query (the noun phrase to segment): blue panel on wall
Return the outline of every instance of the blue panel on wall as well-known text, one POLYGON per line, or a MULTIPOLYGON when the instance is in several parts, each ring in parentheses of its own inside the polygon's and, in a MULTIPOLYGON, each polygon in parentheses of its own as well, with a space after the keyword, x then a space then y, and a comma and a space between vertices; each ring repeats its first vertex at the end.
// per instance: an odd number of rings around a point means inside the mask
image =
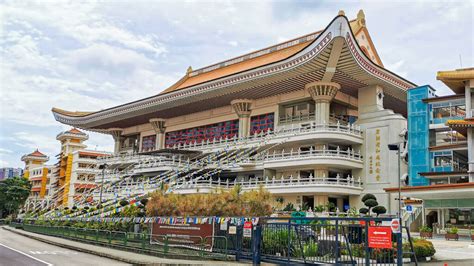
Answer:
POLYGON ((426 85, 409 90, 407 94, 408 120, 408 148, 409 156, 408 160, 409 166, 409 186, 418 186, 429 185, 428 180, 424 177, 419 175, 419 173, 430 171, 429 144, 429 125, 430 121, 429 116, 429 105, 423 102, 422 99, 429 98, 432 94, 432 88, 426 85))

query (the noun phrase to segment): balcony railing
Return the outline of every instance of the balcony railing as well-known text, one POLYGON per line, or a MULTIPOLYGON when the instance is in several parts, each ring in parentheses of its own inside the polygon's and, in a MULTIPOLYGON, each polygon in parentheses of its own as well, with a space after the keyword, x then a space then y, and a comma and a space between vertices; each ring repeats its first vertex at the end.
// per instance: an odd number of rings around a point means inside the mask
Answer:
MULTIPOLYGON (((244 189, 253 189, 262 186, 267 189, 274 188, 283 188, 315 186, 344 187, 359 189, 363 189, 363 184, 360 177, 356 178, 351 176, 346 177, 342 177, 338 175, 335 177, 313 177, 311 174, 309 177, 291 176, 278 178, 274 177, 256 178, 252 178, 248 180, 240 180, 230 181, 227 178, 225 181, 219 180, 212 180, 198 179, 172 184, 178 188, 176 191, 188 189, 232 189, 234 186, 239 185, 244 189)), ((161 184, 154 182, 150 183, 142 181, 132 181, 113 188, 109 189, 103 191, 103 197, 106 198, 142 193, 149 193, 159 188, 161 184)), ((99 191, 93 191, 94 197, 98 197, 100 193, 99 191)))
POLYGON ((262 138, 274 133, 275 137, 286 137, 296 135, 311 133, 337 133, 348 134, 360 138, 362 137, 362 133, 359 127, 353 124, 345 125, 341 124, 340 122, 332 124, 317 124, 313 122, 308 123, 293 124, 277 127, 275 131, 262 132, 245 138, 239 138, 235 136, 233 138, 225 139, 225 138, 209 140, 200 142, 195 141, 189 143, 171 146, 174 149, 183 149, 198 150, 216 148, 246 144, 261 141, 262 138))
POLYGON ((283 187, 314 185, 344 186, 356 188, 362 188, 362 183, 360 177, 356 179, 356 178, 350 176, 346 177, 337 176, 335 177, 314 177, 311 175, 308 177, 294 177, 292 176, 285 178, 267 177, 263 178, 252 178, 248 180, 230 181, 227 178, 225 181, 217 180, 193 180, 182 183, 178 185, 180 189, 209 188, 222 188, 227 189, 232 188, 237 185, 239 185, 243 188, 255 188, 262 186, 266 188, 277 187, 283 187))
MULTIPOLYGON (((279 124, 286 124, 302 122, 307 121, 311 121, 315 119, 315 113, 313 112, 311 113, 301 114, 290 116, 280 116, 279 119, 279 124)), ((330 114, 329 118, 329 122, 332 123, 337 123, 337 121, 342 124, 349 124, 349 120, 346 117, 342 115, 330 114)))
POLYGON ((283 150, 280 152, 267 153, 263 159, 266 161, 271 161, 291 159, 295 159, 318 158, 334 158, 349 159, 358 161, 362 162, 362 156, 359 152, 355 152, 353 149, 341 150, 338 148, 335 150, 324 149, 320 150, 315 150, 311 149, 306 151, 301 151, 301 149, 295 150, 297 151, 292 150, 288 151, 283 150))

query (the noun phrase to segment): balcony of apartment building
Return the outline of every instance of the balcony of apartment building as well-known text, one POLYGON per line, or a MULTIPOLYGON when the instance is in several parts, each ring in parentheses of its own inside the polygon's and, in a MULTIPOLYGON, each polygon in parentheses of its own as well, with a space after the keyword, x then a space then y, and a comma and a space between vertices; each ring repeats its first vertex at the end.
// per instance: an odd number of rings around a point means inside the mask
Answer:
MULTIPOLYGON (((448 99, 445 101, 434 102, 430 102, 430 106, 432 110, 430 113, 430 128, 445 127, 448 120, 463 120, 466 116, 466 112, 465 99, 462 98, 453 100, 447 97, 444 97, 448 99)), ((432 98, 432 100, 437 100, 437 98, 432 98)), ((473 110, 468 110, 471 112, 473 110)))
POLYGON ((467 150, 446 150, 444 151, 438 151, 430 152, 430 156, 431 162, 430 172, 445 173, 466 173, 467 176, 468 166, 467 150))
POLYGON ((204 152, 211 152, 226 148, 243 148, 249 145, 256 145, 265 141, 265 144, 272 145, 285 142, 305 142, 313 140, 324 141, 336 140, 343 143, 354 144, 363 144, 363 138, 362 133, 359 127, 353 124, 341 123, 341 121, 337 121, 333 124, 320 124, 310 121, 299 121, 301 122, 283 124, 275 127, 274 130, 270 129, 263 131, 252 132, 248 137, 240 138, 235 135, 229 138, 218 138, 195 141, 191 140, 184 143, 180 143, 169 147, 173 149, 196 150, 204 152))
POLYGON ((287 148, 277 149, 264 154, 261 159, 265 168, 279 169, 288 168, 303 167, 313 165, 322 165, 330 167, 346 168, 350 169, 363 167, 363 158, 359 151, 355 151, 350 145, 341 145, 325 144, 323 145, 309 145, 292 148, 287 148))
POLYGON ((231 189, 238 184, 244 191, 256 189, 262 186, 267 189, 270 193, 275 194, 310 193, 319 193, 317 192, 350 195, 359 195, 363 189, 363 185, 359 177, 355 177, 348 175, 338 175, 325 177, 323 176, 303 175, 299 175, 264 177, 234 178, 216 179, 193 179, 174 184, 177 188, 174 192, 180 194, 209 193, 219 189, 231 189))

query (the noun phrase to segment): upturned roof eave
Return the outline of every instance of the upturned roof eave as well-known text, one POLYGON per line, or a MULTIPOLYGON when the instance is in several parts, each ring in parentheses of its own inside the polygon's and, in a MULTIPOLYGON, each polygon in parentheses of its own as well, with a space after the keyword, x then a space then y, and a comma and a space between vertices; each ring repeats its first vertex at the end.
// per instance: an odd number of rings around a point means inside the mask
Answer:
MULTIPOLYGON (((74 126, 85 129, 93 128, 90 123, 82 123, 78 120, 82 120, 94 118, 98 120, 100 116, 112 113, 119 115, 118 111, 123 112, 123 108, 127 107, 132 108, 137 107, 136 105, 142 104, 144 109, 151 103, 155 102, 155 103, 169 99, 188 96, 190 91, 200 89, 198 93, 205 93, 207 92, 199 88, 215 83, 223 83, 222 81, 227 78, 234 77, 246 73, 250 73, 265 68, 274 66, 283 63, 281 62, 292 58, 296 58, 300 56, 311 49, 316 43, 322 39, 328 30, 338 18, 342 18, 349 26, 349 21, 345 16, 339 15, 332 20, 330 24, 326 27, 318 37, 309 44, 306 48, 289 58, 253 69, 252 69, 237 73, 201 84, 184 89, 174 91, 161 95, 156 95, 128 103, 81 116, 72 116, 67 112, 60 112, 57 108, 53 108, 53 113, 57 121, 74 126)), ((354 41, 361 55, 370 64, 370 67, 386 73, 392 77, 392 79, 397 79, 399 83, 405 84, 403 89, 400 85, 399 89, 404 92, 410 87, 415 87, 415 84, 380 66, 371 61, 364 53, 360 52, 360 48, 355 40, 354 34, 350 29, 348 34, 354 41)), ((226 86, 230 86, 228 83, 226 86)))

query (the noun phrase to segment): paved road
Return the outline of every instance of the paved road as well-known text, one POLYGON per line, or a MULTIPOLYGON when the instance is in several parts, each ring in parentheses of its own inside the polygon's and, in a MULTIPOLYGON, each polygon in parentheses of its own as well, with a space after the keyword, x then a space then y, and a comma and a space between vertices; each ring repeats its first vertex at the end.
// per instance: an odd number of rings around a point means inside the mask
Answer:
POLYGON ((93 255, 63 248, 45 243, 7 231, 7 230, 0 229, 0 266, 34 266, 57 265, 65 265, 69 266, 80 265, 129 265, 124 263, 117 261, 93 255))

